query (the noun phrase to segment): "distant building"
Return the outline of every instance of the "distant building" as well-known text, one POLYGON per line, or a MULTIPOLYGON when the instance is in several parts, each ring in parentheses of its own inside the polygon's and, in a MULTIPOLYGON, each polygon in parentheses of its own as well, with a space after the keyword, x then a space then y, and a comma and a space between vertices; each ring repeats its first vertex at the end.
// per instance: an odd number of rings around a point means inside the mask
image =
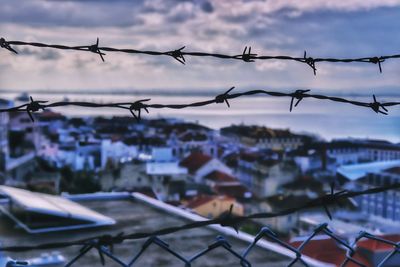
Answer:
POLYGON ((317 172, 315 171, 328 170, 335 172, 336 170, 336 159, 326 154, 326 152, 320 149, 315 149, 302 149, 299 151, 295 151, 292 155, 293 159, 296 164, 300 169, 302 174, 317 172))
POLYGON ((359 163, 369 161, 369 162, 376 161, 384 161, 400 159, 400 144, 393 144, 387 141, 373 140, 345 139, 343 140, 335 140, 327 145, 327 155, 332 157, 336 159, 337 164, 341 165, 346 164, 359 163))
POLYGON ((360 163, 395 160, 400 159, 400 144, 394 144, 386 141, 363 139, 337 139, 330 142, 316 142, 307 144, 290 153, 296 163, 301 169, 302 173, 325 171, 329 172, 335 176, 336 169, 342 165, 358 164, 360 163))
MULTIPOLYGON (((9 114, 7 112, 4 112, 0 113, 0 182, 3 184, 6 178, 6 163, 9 157, 8 133, 9 114)), ((12 103, 8 100, 0 99, 0 108, 8 108, 12 107, 12 103)))
POLYGON ((77 171, 87 170, 94 171, 98 171, 102 169, 101 148, 101 142, 75 142, 71 144, 63 144, 58 147, 58 153, 56 157, 56 161, 57 167, 61 167, 68 166, 72 168, 72 170, 77 171))
POLYGON ((232 176, 226 173, 217 170, 210 172, 210 173, 204 177, 205 184, 209 186, 216 194, 220 195, 224 195, 236 198, 241 200, 248 199, 252 197, 252 192, 246 188, 239 180, 232 176))
POLYGON ((24 139, 33 145, 35 150, 38 150, 40 145, 40 131, 39 124, 33 123, 27 114, 23 113, 10 113, 10 117, 9 126, 10 131, 20 132, 24 134, 24 139))
MULTIPOLYGON (((279 212, 283 210, 294 208, 302 205, 311 200, 307 195, 296 196, 290 195, 285 195, 281 194, 266 198, 260 201, 259 201, 257 205, 253 205, 254 207, 251 213, 256 212, 279 212)), ((278 232, 285 233, 289 233, 298 226, 299 219, 301 211, 286 215, 271 218, 261 219, 257 220, 265 225, 269 225, 273 229, 278 232)))
POLYGON ((338 139, 328 143, 318 143, 313 146, 321 154, 324 166, 323 167, 327 169, 335 170, 338 166, 368 162, 385 161, 400 159, 400 144, 393 144, 387 141, 356 139, 338 139))
POLYGON ((180 165, 188 169, 188 173, 189 173, 192 180, 198 183, 204 182, 204 177, 211 172, 217 170, 221 171, 228 174, 232 173, 231 169, 219 160, 208 155, 204 154, 200 152, 193 152, 188 156, 181 161, 180 165))
POLYGON ((151 181, 146 173, 146 164, 140 163, 131 162, 127 162, 112 168, 108 168, 101 172, 100 177, 102 188, 102 190, 108 191, 112 190, 121 191, 134 191, 143 188, 151 187, 151 181))
POLYGON ((209 130, 199 129, 201 130, 187 130, 179 134, 173 133, 169 136, 168 145, 172 148, 174 156, 176 156, 180 158, 185 157, 191 153, 196 151, 200 152, 216 157, 218 151, 217 147, 217 143, 213 132, 209 130))
POLYGON ((187 179, 188 170, 186 168, 179 166, 179 162, 146 162, 146 175, 150 185, 153 191, 159 200, 165 201, 180 200, 180 196, 179 192, 174 192, 175 188, 173 186, 175 183, 180 182, 185 183, 187 179))
MULTIPOLYGON (((392 161, 386 161, 343 166, 338 169, 339 178, 344 180, 353 182, 360 190, 364 190, 373 187, 388 186, 392 184, 400 183, 400 160, 396 160, 392 161)), ((381 193, 360 196, 356 198, 363 213, 393 221, 400 222, 400 189, 395 189, 393 190, 388 190, 381 193)))
POLYGON ((217 185, 226 184, 224 185, 233 184, 237 184, 239 181, 234 177, 233 176, 226 173, 218 170, 214 170, 207 174, 204 178, 205 184, 211 187, 213 187, 217 185))
MULTIPOLYGON (((17 115, 10 116, 10 114, 4 112, 0 114, 0 146, 1 144, 0 153, 0 182, 9 184, 18 183, 22 181, 34 171, 35 167, 35 159, 36 155, 34 141, 36 136, 33 130, 31 121, 27 118, 30 123, 29 127, 26 123, 14 126, 11 125, 11 118, 15 118, 17 115)), ((9 108, 14 105, 11 101, 0 99, 0 108, 9 108)), ((25 120, 27 114, 17 114, 22 116, 25 115, 25 120)))
POLYGON ((222 135, 229 136, 234 138, 240 143, 249 147, 257 147, 261 149, 268 149, 281 151, 292 150, 296 149, 303 145, 306 138, 305 136, 294 134, 288 130, 274 129, 258 126, 233 125, 228 127, 223 128, 222 127, 220 131, 222 135))
POLYGON ((299 174, 299 168, 293 163, 289 161, 269 159, 269 157, 265 157, 259 153, 250 153, 246 152, 240 154, 237 162, 237 166, 234 170, 236 175, 245 185, 249 187, 256 197, 268 197, 276 194, 278 189, 284 184, 294 180, 299 174))
POLYGON ((174 156, 173 149, 169 147, 155 147, 151 149, 151 161, 154 162, 171 162, 175 161, 176 157, 174 156))
POLYGON ((107 164, 111 163, 115 165, 129 161, 131 161, 138 157, 138 147, 135 145, 131 145, 124 142, 120 140, 116 141, 108 140, 101 140, 101 168, 104 169, 107 164))

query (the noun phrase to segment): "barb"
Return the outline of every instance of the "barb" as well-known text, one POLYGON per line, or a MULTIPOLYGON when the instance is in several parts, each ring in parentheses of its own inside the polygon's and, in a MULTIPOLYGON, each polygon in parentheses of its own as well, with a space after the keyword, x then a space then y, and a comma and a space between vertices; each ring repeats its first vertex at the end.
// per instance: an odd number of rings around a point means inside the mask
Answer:
POLYGON ((304 93, 306 93, 310 91, 311 90, 296 90, 292 95, 290 106, 290 112, 291 112, 293 107, 293 103, 294 99, 297 99, 297 101, 294 106, 297 107, 297 106, 304 97, 304 93))
POLYGON ((330 220, 332 220, 332 215, 328 207, 334 205, 340 205, 339 200, 341 200, 341 196, 346 194, 349 191, 345 190, 342 190, 338 192, 335 193, 334 190, 335 184, 333 183, 331 183, 330 190, 330 192, 324 196, 317 200, 324 209, 326 213, 330 220))
POLYGON ((225 102, 229 108, 230 106, 230 105, 228 101, 228 100, 230 97, 229 92, 233 90, 236 87, 232 87, 224 93, 216 96, 215 98, 215 102, 217 103, 221 103, 225 102))
POLYGON ((381 74, 382 72, 382 70, 381 63, 385 61, 386 60, 381 57, 372 57, 374 58, 370 58, 369 61, 370 62, 374 64, 378 64, 379 70, 381 74))
POLYGON ((239 218, 239 216, 235 216, 233 213, 232 214, 234 205, 232 203, 229 210, 229 211, 220 215, 216 220, 218 220, 220 225, 226 227, 232 227, 238 234, 239 230, 239 227, 241 222, 239 218))
POLYGON ((133 49, 123 49, 111 47, 100 47, 98 37, 96 44, 83 46, 74 46, 58 45, 35 42, 13 41, 8 41, 4 38, 0 38, 0 47, 8 50, 16 54, 19 53, 10 46, 28 46, 66 50, 70 50, 90 52, 98 54, 104 62, 104 52, 114 52, 132 54, 141 54, 151 56, 169 56, 182 64, 186 62, 185 57, 212 57, 227 60, 240 60, 246 63, 262 60, 271 60, 294 61, 307 64, 313 71, 314 75, 316 75, 316 63, 319 62, 342 63, 352 63, 357 62, 361 63, 378 64, 380 73, 382 73, 382 68, 381 63, 389 59, 400 59, 400 54, 354 58, 318 58, 308 57, 305 50, 303 57, 295 57, 284 55, 259 55, 251 52, 251 47, 246 46, 241 54, 230 55, 228 54, 212 53, 196 51, 183 51, 185 46, 175 50, 167 51, 153 51, 133 49))
POLYGON ((41 108, 41 110, 45 110, 45 106, 41 104, 44 103, 48 102, 46 101, 34 101, 31 95, 30 100, 31 102, 26 105, 26 111, 28 114, 32 122, 34 122, 34 119, 32 113, 35 112, 39 111, 41 108))
POLYGON ((257 54, 253 54, 251 53, 251 49, 250 45, 249 47, 246 46, 244 49, 242 54, 234 56, 235 59, 237 59, 241 60, 245 62, 255 62, 254 58, 255 59, 257 59, 257 54), (247 50, 248 49, 248 52, 247 50))
POLYGON ((380 103, 379 101, 378 103, 374 94, 373 97, 374 102, 370 103, 369 106, 374 112, 379 113, 386 115, 388 115, 388 111, 385 107, 385 105, 380 103), (381 109, 381 108, 384 110, 383 112, 381 109))
POLYGON ((201 107, 213 104, 219 104, 225 102, 228 107, 230 107, 228 100, 247 96, 262 95, 277 97, 286 97, 291 99, 290 104, 290 112, 293 108, 294 99, 298 99, 294 105, 295 108, 304 98, 311 98, 319 100, 324 100, 352 105, 371 109, 376 113, 388 115, 388 107, 396 106, 400 105, 400 102, 389 102, 383 103, 377 101, 375 95, 373 95, 374 102, 365 102, 349 100, 345 98, 316 94, 309 94, 310 90, 297 90, 292 93, 288 93, 276 91, 258 90, 252 90, 239 93, 230 93, 236 87, 231 87, 229 90, 210 99, 193 103, 181 104, 165 104, 159 103, 145 104, 152 99, 143 99, 133 102, 127 102, 103 104, 88 102, 76 102, 64 101, 45 104, 48 102, 46 101, 34 101, 32 97, 30 98, 30 102, 15 107, 4 109, 0 109, 0 113, 5 112, 27 112, 32 121, 34 121, 33 115, 32 113, 49 108, 55 108, 67 106, 77 106, 89 108, 116 108, 128 110, 135 119, 140 123, 142 109, 144 109, 148 114, 150 109, 182 109, 192 107, 201 107))
POLYGON ((102 53, 99 47, 99 38, 97 38, 96 44, 88 46, 88 51, 93 52, 91 53, 95 53, 99 55, 103 62, 105 61, 103 57, 104 54, 105 56, 105 53, 102 53))
POLYGON ((186 47, 184 46, 180 48, 179 49, 167 52, 166 54, 172 57, 179 62, 184 65, 185 65, 185 60, 182 50, 186 47))
POLYGON ((303 62, 310 66, 313 70, 314 76, 316 75, 316 69, 315 64, 316 60, 315 59, 311 57, 307 57, 307 53, 308 52, 304 51, 304 54, 302 62, 303 62))
POLYGON ((3 38, 0 38, 0 47, 3 48, 4 48, 16 54, 18 54, 18 52, 12 48, 8 42, 3 38))
POLYGON ((142 102, 146 102, 152 100, 150 99, 145 99, 137 101, 130 105, 129 109, 134 118, 139 122, 140 122, 141 118, 141 110, 144 109, 148 114, 149 112, 147 108, 147 105, 142 102), (134 113, 137 112, 137 115, 134 113))

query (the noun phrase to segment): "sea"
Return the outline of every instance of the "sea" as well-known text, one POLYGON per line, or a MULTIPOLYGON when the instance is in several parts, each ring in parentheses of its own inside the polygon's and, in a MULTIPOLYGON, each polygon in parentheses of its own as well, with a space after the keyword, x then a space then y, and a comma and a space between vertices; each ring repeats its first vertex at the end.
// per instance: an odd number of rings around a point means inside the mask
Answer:
MULTIPOLYGON (((385 140, 400 144, 400 106, 390 107, 388 115, 377 114, 371 109, 340 103, 331 102, 326 100, 303 99, 298 106, 289 113, 290 98, 278 98, 263 96, 240 97, 230 100, 230 108, 224 103, 211 105, 203 107, 193 107, 179 110, 165 109, 150 109, 148 115, 143 111, 142 116, 146 118, 179 118, 187 121, 200 123, 211 128, 216 129, 234 124, 261 125, 273 128, 288 129, 297 133, 306 133, 315 135, 327 140, 342 138, 363 138, 385 140)), ((140 99, 151 98, 148 103, 173 104, 191 103, 210 99, 210 96, 202 95, 176 95, 154 94, 149 95, 141 94, 124 94, 62 93, 32 93, 33 100, 62 101, 66 99, 70 101, 84 101, 100 103, 127 102, 134 102, 140 99)), ((83 108, 70 106, 66 107, 54 108, 53 111, 60 112, 68 116, 76 117, 89 116, 130 116, 129 111, 112 108, 83 108)), ((14 100, 20 93, 10 93, 0 93, 0 97, 5 99, 14 100)), ((361 96, 350 96, 346 98, 358 101, 371 101, 371 97, 361 96)), ((396 101, 389 97, 379 99, 379 101, 396 101)), ((15 100, 15 104, 22 103, 15 100)))

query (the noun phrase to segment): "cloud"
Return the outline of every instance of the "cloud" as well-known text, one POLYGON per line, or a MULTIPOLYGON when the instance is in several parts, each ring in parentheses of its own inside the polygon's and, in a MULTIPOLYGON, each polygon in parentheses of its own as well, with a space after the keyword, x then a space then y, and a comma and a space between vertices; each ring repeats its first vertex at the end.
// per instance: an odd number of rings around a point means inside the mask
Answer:
MULTIPOLYGON (((99 37, 101 46, 167 51, 186 45, 185 51, 202 51, 233 54, 240 54, 245 46, 252 46, 252 51, 259 54, 302 56, 304 49, 310 56, 319 57, 331 56, 342 57, 378 55, 396 53, 400 44, 398 23, 399 1, 388 0, 376 1, 364 0, 332 1, 291 1, 287 0, 273 1, 206 1, 151 0, 135 1, 121 0, 115 1, 73 0, 55 1, 10 1, 0 0, 0 31, 5 38, 11 40, 39 41, 72 45, 91 45, 99 37)), ((186 57, 186 65, 182 65, 170 57, 162 56, 130 55, 108 52, 103 63, 95 54, 47 49, 19 48, 21 55, 15 56, 4 51, 6 64, 1 66, 0 87, 23 89, 48 87, 53 88, 127 88, 131 87, 150 88, 162 87, 175 88, 212 88, 236 85, 242 87, 250 86, 287 88, 304 87, 345 89, 387 86, 394 86, 400 83, 400 79, 396 71, 400 66, 396 61, 388 61, 383 64, 384 74, 380 76, 374 64, 356 64, 346 65, 322 63, 317 65, 318 72, 316 78, 308 67, 297 62, 261 61, 250 64, 232 60, 186 57)))
POLYGON ((18 54, 24 56, 34 56, 39 60, 57 60, 61 57, 59 52, 55 51, 57 50, 42 49, 25 47, 21 49, 18 49, 18 54))
POLYGON ((211 2, 207 1, 206 1, 202 3, 201 6, 202 11, 206 12, 207 13, 212 13, 214 10, 213 4, 211 2))
POLYGON ((50 27, 59 26, 84 27, 112 26, 125 27, 135 25, 139 25, 143 22, 134 15, 136 6, 130 2, 124 1, 120 1, 111 3, 106 1, 92 2, 94 1, 37 1, 21 0, 16 3, 12 1, 1 0, 0 3, 2 7, 0 10, 0 22, 9 23, 50 27))

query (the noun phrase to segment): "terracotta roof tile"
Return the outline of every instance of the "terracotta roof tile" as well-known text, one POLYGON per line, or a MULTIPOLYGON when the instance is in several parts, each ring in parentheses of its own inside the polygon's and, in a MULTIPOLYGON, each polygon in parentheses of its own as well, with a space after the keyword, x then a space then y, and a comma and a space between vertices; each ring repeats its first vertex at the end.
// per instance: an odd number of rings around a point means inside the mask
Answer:
MULTIPOLYGON (((394 247, 390 245, 385 243, 370 239, 362 239, 357 243, 357 247, 359 248, 363 248, 370 251, 391 251, 394 247)), ((400 240, 400 236, 399 234, 395 234, 393 235, 389 235, 381 236, 383 239, 395 242, 399 242, 400 240)))
POLYGON ((246 187, 240 184, 228 185, 221 184, 219 185, 217 184, 214 188, 215 191, 219 194, 220 194, 236 198, 246 198, 248 193, 250 192, 246 187))
POLYGON ((230 175, 224 172, 223 172, 216 170, 209 173, 209 174, 205 176, 205 179, 211 180, 215 182, 233 182, 238 181, 237 179, 230 175))
POLYGON ((194 152, 180 162, 180 166, 186 167, 191 174, 193 174, 194 173, 213 158, 208 155, 204 154, 200 152, 194 152))

